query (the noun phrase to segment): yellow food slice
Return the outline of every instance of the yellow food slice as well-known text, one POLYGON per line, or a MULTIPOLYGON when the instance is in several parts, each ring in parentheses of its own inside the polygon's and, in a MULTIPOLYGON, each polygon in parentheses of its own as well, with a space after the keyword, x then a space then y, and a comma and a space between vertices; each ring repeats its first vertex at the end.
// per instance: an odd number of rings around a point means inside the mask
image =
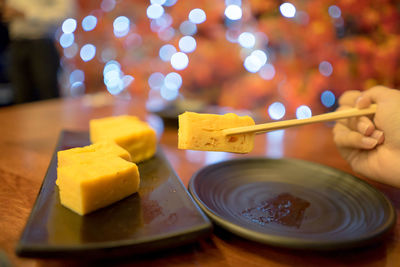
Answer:
MULTIPOLYGON (((118 145, 114 142, 110 141, 104 141, 98 143, 87 146, 68 149, 57 152, 58 162, 58 167, 65 166, 76 163, 82 163, 99 157, 110 156, 116 156, 131 162, 131 157, 128 151, 124 149, 118 145)), ((57 175, 56 185, 60 184, 59 183, 60 175, 57 175)))
POLYGON ((223 129, 245 126, 254 125, 255 123, 253 119, 248 116, 240 116, 230 113, 224 115, 208 114, 202 114, 191 112, 185 112, 179 116, 178 147, 180 149, 200 150, 211 151, 221 151, 239 153, 248 153, 254 148, 254 134, 242 134, 229 136, 225 136, 222 132, 223 129))
POLYGON ((129 152, 118 145, 112 141, 105 141, 99 142, 94 144, 82 147, 78 147, 60 151, 57 153, 58 159, 58 164, 64 165, 73 163, 81 161, 91 157, 100 156, 114 155, 122 158, 128 161, 132 161, 129 152))
POLYGON ((103 156, 78 162, 64 166, 59 166, 58 171, 59 189, 61 204, 79 214, 83 215, 104 207, 122 199, 138 191, 140 182, 140 178, 137 165, 133 163, 116 156, 103 156))
POLYGON ((146 123, 134 116, 124 115, 116 116, 90 120, 90 138, 92 143, 96 143, 102 141, 113 141, 125 149, 130 153, 132 161, 136 163, 143 161, 150 158, 155 154, 157 141, 156 132, 146 123))

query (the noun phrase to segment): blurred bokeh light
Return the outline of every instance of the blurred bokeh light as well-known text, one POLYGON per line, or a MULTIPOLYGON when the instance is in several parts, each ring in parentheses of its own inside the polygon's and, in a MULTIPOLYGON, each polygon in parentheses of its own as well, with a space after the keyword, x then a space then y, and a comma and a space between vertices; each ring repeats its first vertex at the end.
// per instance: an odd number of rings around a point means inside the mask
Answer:
POLYGON ((250 110, 259 114, 265 119, 302 118, 335 109, 338 97, 346 90, 364 90, 376 84, 381 84, 395 88, 400 88, 400 31, 399 26, 400 12, 397 4, 390 1, 380 3, 371 0, 361 1, 281 1, 201 0, 197 1, 157 0, 141 1, 137 0, 117 1, 113 0, 89 1, 78 0, 77 14, 63 21, 56 35, 62 58, 64 81, 62 85, 65 94, 74 96, 101 91, 105 91, 117 97, 121 94, 142 94, 154 103, 167 103, 171 101, 193 99, 233 110, 250 110))

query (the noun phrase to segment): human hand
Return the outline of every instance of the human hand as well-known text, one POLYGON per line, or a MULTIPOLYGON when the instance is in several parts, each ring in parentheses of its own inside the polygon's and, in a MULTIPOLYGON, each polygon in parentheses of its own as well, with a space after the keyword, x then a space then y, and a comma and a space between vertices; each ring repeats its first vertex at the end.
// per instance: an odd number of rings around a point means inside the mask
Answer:
POLYGON ((377 109, 375 116, 354 118, 342 120, 337 122, 333 130, 334 140, 341 154, 350 164, 353 170, 374 180, 394 186, 400 187, 400 91, 381 86, 377 86, 363 92, 357 91, 347 91, 339 98, 340 109, 345 109, 354 107, 363 108, 367 107, 372 103, 377 103, 377 109))

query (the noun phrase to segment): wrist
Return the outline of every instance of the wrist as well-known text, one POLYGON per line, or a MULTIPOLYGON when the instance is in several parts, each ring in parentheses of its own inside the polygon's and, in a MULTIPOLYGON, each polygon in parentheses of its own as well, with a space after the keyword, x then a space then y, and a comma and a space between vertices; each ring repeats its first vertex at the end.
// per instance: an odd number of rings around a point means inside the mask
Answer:
POLYGON ((396 161, 400 158, 400 151, 390 151, 392 152, 385 153, 385 157, 381 157, 381 159, 377 162, 376 167, 374 171, 374 177, 370 177, 372 178, 376 178, 374 180, 390 185, 395 187, 400 188, 400 163, 396 161))

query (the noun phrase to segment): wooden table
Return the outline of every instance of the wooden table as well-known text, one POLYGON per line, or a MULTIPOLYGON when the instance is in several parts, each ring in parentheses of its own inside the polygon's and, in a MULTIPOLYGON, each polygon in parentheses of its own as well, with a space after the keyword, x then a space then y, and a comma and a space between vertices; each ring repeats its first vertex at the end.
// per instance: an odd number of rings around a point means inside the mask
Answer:
MULTIPOLYGON (((146 113, 143 99, 139 97, 128 100, 116 100, 109 97, 97 96, 77 99, 55 100, 9 107, 0 109, 0 253, 14 266, 71 266, 80 265, 80 262, 69 260, 42 260, 19 258, 14 253, 15 246, 36 198, 58 138, 61 129, 80 130, 88 130, 88 121, 93 118, 122 114, 133 114, 156 123, 158 117, 146 113)), ((159 252, 152 255, 117 262, 121 265, 148 266, 325 266, 400 266, 400 213, 400 190, 380 184, 368 181, 385 194, 393 203, 397 211, 398 219, 394 233, 375 246, 340 252, 306 252, 277 248, 248 241, 217 228, 211 237, 193 244, 170 251, 159 252)), ((302 159, 327 165, 349 172, 352 170, 338 153, 332 141, 331 125, 319 124, 285 130, 282 136, 277 136, 278 141, 269 141, 274 135, 260 135, 256 137, 256 148, 249 156, 290 157, 302 159)), ((196 160, 191 159, 187 152, 177 149, 177 128, 165 128, 159 141, 170 162, 183 182, 187 186, 192 174, 201 167, 215 161, 240 156, 227 153, 215 154, 200 152, 195 156, 196 160)))

